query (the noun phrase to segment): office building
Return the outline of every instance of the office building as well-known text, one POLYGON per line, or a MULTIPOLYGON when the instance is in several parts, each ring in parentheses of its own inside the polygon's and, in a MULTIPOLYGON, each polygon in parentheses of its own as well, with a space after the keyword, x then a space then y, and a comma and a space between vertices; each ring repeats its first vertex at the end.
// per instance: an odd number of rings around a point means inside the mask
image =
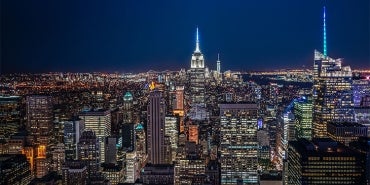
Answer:
POLYGON ((198 184, 202 184, 206 181, 205 174, 206 165, 205 167, 205 161, 198 158, 187 158, 185 159, 180 159, 176 160, 176 163, 174 169, 174 184, 177 185, 185 185, 198 184))
POLYGON ((188 128, 188 140, 189 142, 193 142, 197 144, 199 143, 199 126, 196 124, 192 124, 192 123, 187 126, 188 128))
POLYGON ((312 101, 307 98, 303 98, 299 101, 295 102, 294 107, 294 113, 296 125, 295 127, 296 133, 295 133, 297 138, 305 138, 309 140, 311 140, 312 136, 312 101))
POLYGON ((121 134, 122 142, 121 146, 124 151, 133 151, 135 148, 135 142, 136 138, 135 125, 134 123, 125 123, 121 125, 121 134))
POLYGON ((365 154, 359 152, 339 144, 335 140, 324 138, 315 139, 311 142, 305 139, 301 139, 297 141, 293 141, 289 143, 288 158, 288 167, 286 183, 290 185, 313 184, 319 185, 336 184, 366 184, 366 176, 365 171, 366 167, 365 162, 365 154))
POLYGON ((182 110, 183 112, 184 108, 184 86, 176 86, 176 103, 173 105, 175 105, 174 110, 180 110, 180 111, 182 110))
POLYGON ((82 112, 79 114, 79 118, 83 120, 85 125, 85 130, 90 130, 94 132, 99 141, 100 151, 99 150, 100 155, 100 159, 103 164, 105 161, 105 138, 111 135, 111 115, 109 110, 98 110, 96 111, 90 111, 82 112))
POLYGON ((365 126, 358 123, 350 122, 329 122, 327 126, 327 132, 329 137, 334 140, 347 146, 349 146, 350 141, 351 142, 356 141, 361 137, 367 137, 368 131, 368 127, 365 126))
POLYGON ((34 143, 31 144, 33 145, 39 144, 44 145, 48 145, 50 142, 52 133, 53 125, 53 107, 52 100, 51 96, 45 96, 31 95, 33 96, 28 96, 26 100, 27 104, 27 122, 26 127, 29 132, 34 138, 34 143))
POLYGON ((64 142, 66 154, 66 159, 70 160, 75 159, 77 159, 77 144, 79 141, 81 134, 82 133, 84 129, 84 125, 83 120, 81 120, 77 118, 77 119, 64 122, 64 142))
POLYGON ((165 184, 169 185, 174 184, 174 166, 172 165, 166 164, 168 165, 155 165, 147 164, 143 169, 141 172, 140 177, 140 181, 145 184, 156 184, 161 185, 165 184))
POLYGON ((89 178, 95 175, 99 172, 101 159, 100 151, 100 142, 98 138, 93 131, 89 130, 85 130, 82 134, 80 138, 79 142, 77 146, 78 156, 78 160, 83 162, 87 168, 87 173, 89 178))
POLYGON ((135 151, 131 152, 127 152, 126 155, 126 183, 133 183, 137 180, 139 176, 138 167, 139 167, 138 163, 138 159, 135 151))
POLYGON ((115 137, 110 136, 105 138, 105 162, 103 163, 112 164, 116 164, 117 162, 117 138, 115 137))
POLYGON ((156 89, 151 91, 149 97, 149 102, 147 112, 148 112, 147 136, 147 145, 148 159, 148 163, 155 164, 165 164, 165 147, 164 142, 165 130, 165 116, 166 112, 165 107, 165 102, 162 96, 162 92, 161 92, 156 89))
POLYGON ((204 104, 205 102, 205 68, 204 57, 200 50, 199 43, 199 34, 198 29, 197 27, 196 38, 196 47, 191 59, 191 64, 189 72, 189 80, 190 84, 189 84, 191 99, 191 104, 204 104))
POLYGON ((171 150, 171 161, 175 161, 178 145, 178 127, 179 129, 178 123, 178 119, 177 117, 167 116, 165 118, 165 136, 169 137, 171 150))
POLYGON ((107 178, 105 179, 109 180, 110 185, 116 185, 124 181, 124 174, 125 170, 122 165, 123 164, 118 164, 108 163, 110 164, 105 163, 103 164, 102 165, 102 174, 107 178))
POLYGON ((133 117, 133 97, 131 93, 130 92, 126 92, 123 98, 123 109, 122 107, 123 115, 123 123, 132 123, 134 122, 133 117))
POLYGON ((363 79, 359 80, 353 80, 352 86, 353 92, 353 102, 355 107, 359 107, 364 105, 364 98, 366 101, 366 97, 368 97, 369 99, 370 95, 368 93, 370 90, 370 80, 368 79, 363 79))
POLYGON ((62 180, 63 184, 84 185, 86 185, 86 179, 87 175, 88 175, 86 166, 83 161, 75 161, 71 160, 73 161, 67 161, 65 165, 62 169, 62 180))
POLYGON ((366 172, 365 170, 366 178, 366 183, 369 184, 370 184, 370 138, 366 137, 361 137, 363 138, 360 138, 356 141, 350 143, 349 146, 350 148, 362 153, 366 156, 366 172))
POLYGON ((341 59, 334 60, 315 51, 314 79, 313 102, 313 125, 314 137, 327 137, 326 128, 327 123, 331 121, 336 121, 340 122, 349 121, 353 121, 354 117, 352 92, 351 88, 352 80, 352 74, 350 66, 342 67, 341 64, 341 59))
POLYGON ((62 143, 58 143, 58 144, 51 147, 51 156, 52 154, 51 163, 51 171, 55 171, 56 172, 60 175, 62 174, 62 168, 66 158, 65 153, 65 149, 66 149, 64 144, 62 143))
POLYGON ((20 108, 21 98, 20 96, 0 96, 0 139, 9 139, 11 135, 15 134, 21 126, 21 112, 20 108))
POLYGON ((230 184, 230 185, 239 183, 248 184, 258 184, 258 172, 257 174, 258 159, 257 155, 258 151, 257 130, 257 121, 258 117, 257 112, 257 104, 251 103, 247 103, 243 104, 220 104, 220 117, 221 121, 220 136, 220 151, 221 155, 220 159, 221 165, 221 184, 230 184))
POLYGON ((0 157, 0 184, 28 184, 31 182, 32 176, 33 178, 32 173, 30 169, 30 165, 25 156, 26 155, 20 154, 1 154, 0 157))
POLYGON ((326 38, 325 7, 324 8, 323 16, 324 20, 324 52, 323 54, 315 50, 314 55, 313 86, 313 133, 314 137, 319 138, 327 137, 327 130, 326 126, 329 121, 349 122, 354 120, 353 103, 352 80, 352 72, 350 66, 342 66, 343 59, 333 59, 327 56, 326 38))

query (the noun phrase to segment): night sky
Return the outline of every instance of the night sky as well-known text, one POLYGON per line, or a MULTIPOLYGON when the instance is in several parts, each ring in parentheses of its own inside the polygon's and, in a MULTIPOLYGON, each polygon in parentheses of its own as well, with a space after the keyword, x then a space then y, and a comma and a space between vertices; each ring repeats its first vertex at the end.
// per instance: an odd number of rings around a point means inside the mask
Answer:
MULTIPOLYGON (((309 67, 313 65, 313 49, 322 50, 322 7, 324 1, 314 0, 182 0, 143 1, 127 0, 91 0, 87 1, 43 0, 1 0, 1 73, 28 72, 36 73, 43 72, 144 72, 150 69, 159 70, 189 68, 191 55, 195 48, 195 30, 199 27, 201 50, 205 56, 205 64, 215 70, 217 53, 220 53, 221 69, 244 70, 260 70, 286 68, 309 67)), ((345 64, 353 68, 370 67, 370 7, 370 0, 327 0, 327 23, 328 55, 334 58, 345 58, 345 64)))

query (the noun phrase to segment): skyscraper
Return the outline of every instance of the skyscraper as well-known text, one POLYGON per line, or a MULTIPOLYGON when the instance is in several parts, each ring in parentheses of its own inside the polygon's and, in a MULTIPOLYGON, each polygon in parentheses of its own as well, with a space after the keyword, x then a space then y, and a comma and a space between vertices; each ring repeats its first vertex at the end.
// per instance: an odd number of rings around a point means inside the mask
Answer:
POLYGON ((178 145, 178 131, 179 133, 178 119, 177 117, 167 116, 165 118, 165 135, 169 137, 170 138, 171 152, 171 161, 175 161, 178 145))
POLYGON ((329 121, 340 121, 338 122, 351 121, 354 119, 353 106, 352 89, 351 91, 352 75, 351 69, 349 66, 341 67, 341 59, 336 60, 326 57, 315 50, 314 78, 313 91, 313 125, 314 137, 327 137, 326 130, 326 126, 329 121))
POLYGON ((80 136, 84 129, 84 125, 83 120, 78 119, 76 120, 72 120, 64 122, 64 144, 66 148, 66 152, 65 150, 66 155, 66 159, 70 159, 69 160, 73 159, 77 159, 77 150, 76 150, 78 142, 79 142, 80 136))
POLYGON ((20 109, 21 97, 19 96, 0 96, 0 139, 9 139, 11 135, 12 135, 17 132, 21 125, 21 118, 20 109))
POLYGON ((52 132, 53 124, 52 126, 53 117, 52 100, 51 96, 43 96, 33 95, 27 97, 27 128, 31 135, 34 136, 34 143, 32 144, 37 144, 48 145, 50 141, 51 137, 50 136, 52 132))
POLYGON ((243 182, 243 184, 258 184, 258 176, 257 169, 258 161, 257 154, 258 150, 257 131, 257 104, 220 104, 220 114, 221 120, 220 141, 221 143, 220 148, 221 156, 220 160, 221 164, 221 184, 231 185, 235 185, 239 182, 243 182))
POLYGON ((219 54, 218 53, 217 66, 217 73, 220 74, 221 73, 220 69, 221 71, 221 63, 220 65, 221 62, 219 58, 219 54))
POLYGON ((105 162, 105 138, 109 136, 110 136, 111 130, 111 115, 109 110, 97 110, 99 111, 94 111, 82 112, 79 114, 79 118, 84 120, 86 130, 90 130, 94 132, 99 141, 100 147, 101 163, 105 162))
POLYGON ((356 151, 340 145, 336 142, 330 139, 324 138, 318 138, 320 139, 315 139, 311 142, 305 139, 301 139, 297 141, 293 141, 289 143, 287 177, 286 181, 290 185, 315 184, 319 185, 336 184, 366 184, 366 176, 364 172, 366 168, 365 161, 365 154, 356 151))
POLYGON ((194 104, 204 104, 205 98, 205 70, 204 57, 200 50, 199 43, 199 34, 198 29, 197 27, 196 38, 196 47, 191 59, 190 78, 190 83, 191 103, 194 104))
POLYGON ((294 113, 296 121, 296 128, 295 126, 296 134, 297 138, 306 138, 307 140, 311 140, 312 136, 312 101, 307 99, 306 97, 301 99, 301 100, 294 103, 294 113))
POLYGON ((50 96, 33 95, 27 97, 27 123, 26 127, 32 137, 32 146, 36 148, 36 155, 34 160, 35 168, 34 172, 37 178, 41 178, 49 172, 50 155, 48 155, 50 152, 50 145, 52 137, 53 125, 53 116, 52 97, 50 96))
POLYGON ((174 109, 181 110, 183 111, 184 109, 184 86, 177 86, 176 89, 176 103, 174 109))
POLYGON ((147 135, 148 160, 148 163, 157 164, 165 164, 165 149, 164 140, 165 130, 164 132, 165 126, 165 113, 166 115, 165 106, 165 102, 162 96, 162 92, 156 89, 150 92, 149 98, 149 102, 147 112, 148 112, 147 135))
POLYGON ((78 160, 83 161, 87 168, 87 172, 89 177, 96 175, 99 170, 101 157, 100 154, 100 148, 99 144, 100 144, 99 140, 93 131, 89 130, 87 130, 82 133, 77 149, 78 153, 78 160))
POLYGON ((30 170, 30 165, 27 161, 26 156, 21 154, 3 154, 1 155, 0 156, 0 184, 29 184, 32 178, 32 174, 30 170))
POLYGON ((130 92, 126 92, 123 98, 123 123, 133 123, 133 114, 132 109, 133 101, 133 97, 131 93, 130 92))
POLYGON ((342 59, 333 59, 327 56, 326 39, 326 24, 325 22, 326 10, 324 6, 323 18, 324 16, 324 54, 321 53, 315 50, 314 56, 313 87, 313 129, 314 137, 322 138, 323 137, 327 137, 326 126, 329 121, 340 121, 338 122, 351 121, 354 119, 353 104, 353 97, 351 85, 352 85, 352 72, 350 66, 342 66, 342 59))
POLYGON ((123 150, 128 151, 133 151, 135 148, 135 142, 136 138, 135 129, 135 124, 133 123, 124 123, 121 128, 122 132, 121 136, 122 138, 122 146, 123 150))

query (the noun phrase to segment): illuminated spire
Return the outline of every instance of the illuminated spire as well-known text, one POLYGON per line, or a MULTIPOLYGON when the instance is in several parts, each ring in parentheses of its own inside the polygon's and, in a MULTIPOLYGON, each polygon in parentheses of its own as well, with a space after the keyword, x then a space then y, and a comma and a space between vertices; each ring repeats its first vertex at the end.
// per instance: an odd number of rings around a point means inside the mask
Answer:
POLYGON ((326 8, 324 5, 323 10, 323 53, 326 58, 327 55, 327 47, 326 32, 326 8))
POLYGON ((196 33, 196 47, 195 52, 200 52, 199 45, 199 35, 198 28, 197 26, 196 33))
POLYGON ((220 74, 220 66, 221 68, 220 63, 219 54, 218 52, 217 66, 217 73, 220 74))

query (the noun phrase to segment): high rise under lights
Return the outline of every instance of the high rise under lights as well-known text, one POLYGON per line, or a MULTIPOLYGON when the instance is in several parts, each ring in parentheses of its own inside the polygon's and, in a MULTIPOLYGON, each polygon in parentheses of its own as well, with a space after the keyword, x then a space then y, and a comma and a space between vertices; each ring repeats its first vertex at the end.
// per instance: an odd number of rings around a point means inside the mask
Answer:
POLYGON ((165 113, 166 115, 165 106, 165 102, 162 96, 162 92, 156 89, 155 89, 150 93, 149 97, 148 112, 147 137, 148 163, 155 164, 165 164, 165 147, 164 142, 165 130, 164 132, 165 126, 165 113))
POLYGON ((350 66, 342 66, 342 59, 333 59, 327 56, 326 37, 326 9, 324 6, 323 11, 323 20, 324 24, 323 35, 323 40, 324 52, 323 54, 315 50, 314 54, 313 87, 313 136, 319 138, 327 137, 326 126, 329 121, 337 121, 341 122, 348 121, 353 121, 354 117, 353 105, 352 80, 352 72, 350 66))
POLYGON ((205 102, 205 68, 204 57, 200 50, 199 43, 199 34, 198 29, 197 27, 196 38, 196 48, 193 54, 192 55, 191 61, 190 76, 190 81, 191 103, 194 104, 204 104, 205 102))
POLYGON ((322 138, 323 137, 327 137, 326 126, 329 121, 337 121, 341 122, 348 121, 353 121, 354 117, 353 106, 353 100, 351 84, 352 84, 352 72, 349 66, 341 67, 342 59, 337 59, 335 60, 322 54, 315 50, 315 55, 314 72, 313 76, 314 80, 313 89, 313 129, 314 137, 322 138))
POLYGON ((105 162, 105 138, 109 136, 110 136, 111 128, 111 115, 109 110, 100 110, 96 111, 80 112, 79 118, 84 120, 85 125, 85 129, 90 130, 94 132, 99 141, 100 147, 101 162, 105 162))
POLYGON ((244 184, 258 184, 258 174, 257 170, 258 162, 257 154, 258 150, 257 132, 257 104, 220 104, 221 127, 220 134, 221 171, 221 184, 230 185, 235 185, 239 183, 244 184))

